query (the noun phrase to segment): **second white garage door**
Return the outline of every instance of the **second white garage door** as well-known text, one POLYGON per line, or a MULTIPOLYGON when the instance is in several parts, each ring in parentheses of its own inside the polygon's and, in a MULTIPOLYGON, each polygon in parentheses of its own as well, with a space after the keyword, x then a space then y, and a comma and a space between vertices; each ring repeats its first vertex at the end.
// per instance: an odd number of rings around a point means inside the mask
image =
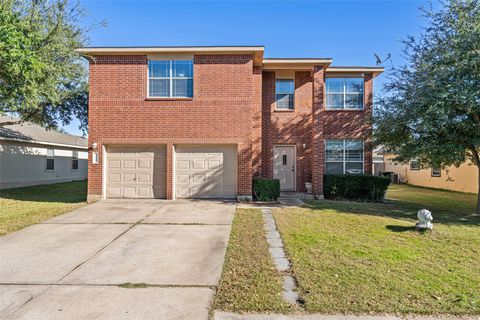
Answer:
POLYGON ((176 146, 175 177, 175 187, 176 197, 181 198, 236 198, 236 146, 202 145, 194 146, 176 146))

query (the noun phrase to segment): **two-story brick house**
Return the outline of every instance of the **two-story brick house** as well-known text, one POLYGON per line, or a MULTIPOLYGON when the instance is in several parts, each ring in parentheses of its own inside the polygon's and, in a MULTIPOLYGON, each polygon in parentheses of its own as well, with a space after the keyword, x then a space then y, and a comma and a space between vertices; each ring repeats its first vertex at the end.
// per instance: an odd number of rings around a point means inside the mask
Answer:
POLYGON ((78 49, 90 62, 89 130, 89 175, 88 190, 89 200, 118 197, 133 198, 250 198, 252 194, 252 178, 258 176, 279 178, 284 191, 305 191, 305 182, 312 182, 314 195, 323 195, 323 174, 328 173, 372 173, 371 123, 373 78, 382 72, 383 68, 369 67, 333 67, 329 58, 268 59, 263 57, 263 46, 224 47, 144 47, 84 48, 78 49))

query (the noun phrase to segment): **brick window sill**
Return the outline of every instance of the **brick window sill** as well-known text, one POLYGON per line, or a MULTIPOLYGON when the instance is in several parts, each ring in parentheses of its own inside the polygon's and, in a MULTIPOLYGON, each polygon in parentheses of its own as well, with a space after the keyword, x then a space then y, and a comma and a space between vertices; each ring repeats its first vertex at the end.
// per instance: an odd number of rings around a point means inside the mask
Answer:
POLYGON ((360 109, 362 110, 358 109, 328 109, 324 108, 323 110, 327 112, 346 112, 344 113, 349 112, 364 112, 367 110, 365 109, 360 109))
POLYGON ((144 101, 193 101, 193 98, 179 98, 181 97, 173 98, 165 98, 157 97, 159 98, 153 97, 148 97, 144 99, 146 100, 144 101))
POLYGON ((286 113, 290 112, 294 112, 296 110, 292 109, 274 109, 274 112, 288 112, 286 113))

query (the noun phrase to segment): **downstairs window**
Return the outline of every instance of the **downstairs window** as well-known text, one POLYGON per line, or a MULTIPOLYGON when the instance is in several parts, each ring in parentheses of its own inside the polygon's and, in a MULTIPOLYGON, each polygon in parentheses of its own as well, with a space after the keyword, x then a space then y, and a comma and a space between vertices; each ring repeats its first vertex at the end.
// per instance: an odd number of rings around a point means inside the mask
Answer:
POLYGON ((326 174, 364 174, 364 145, 362 140, 327 140, 325 148, 326 170, 326 174))

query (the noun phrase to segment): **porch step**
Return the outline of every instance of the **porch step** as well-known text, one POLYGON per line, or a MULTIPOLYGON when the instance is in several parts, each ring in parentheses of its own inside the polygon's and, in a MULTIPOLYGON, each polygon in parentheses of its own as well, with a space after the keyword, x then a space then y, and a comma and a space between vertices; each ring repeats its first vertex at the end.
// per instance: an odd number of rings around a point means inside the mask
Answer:
POLYGON ((304 205, 304 203, 301 199, 297 198, 284 198, 280 197, 278 200, 281 205, 294 206, 300 206, 304 205))
POLYGON ((281 192, 280 195, 280 199, 290 199, 295 198, 305 200, 309 200, 314 199, 314 198, 313 194, 311 194, 300 192, 281 192))

